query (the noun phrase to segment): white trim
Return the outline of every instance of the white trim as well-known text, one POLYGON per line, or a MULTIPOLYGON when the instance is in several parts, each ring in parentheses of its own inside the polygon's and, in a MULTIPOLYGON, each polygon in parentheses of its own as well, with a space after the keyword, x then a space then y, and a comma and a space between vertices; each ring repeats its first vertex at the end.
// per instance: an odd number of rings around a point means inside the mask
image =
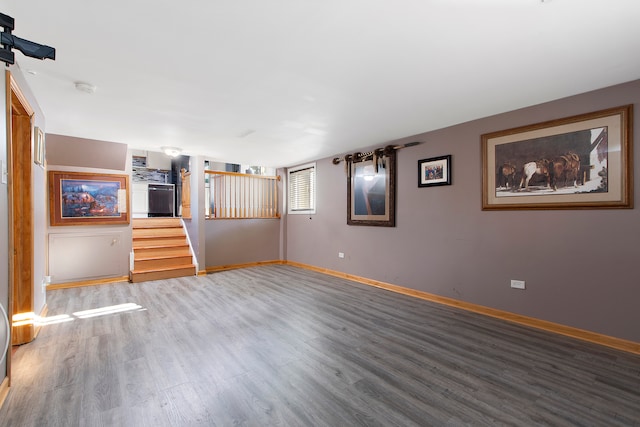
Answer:
POLYGON ((195 274, 197 277, 199 269, 198 262, 195 252, 192 245, 186 225, 183 218, 181 217, 180 216, 181 225, 182 223, 183 230, 185 233, 186 237, 192 257, 192 262, 195 266, 195 274))

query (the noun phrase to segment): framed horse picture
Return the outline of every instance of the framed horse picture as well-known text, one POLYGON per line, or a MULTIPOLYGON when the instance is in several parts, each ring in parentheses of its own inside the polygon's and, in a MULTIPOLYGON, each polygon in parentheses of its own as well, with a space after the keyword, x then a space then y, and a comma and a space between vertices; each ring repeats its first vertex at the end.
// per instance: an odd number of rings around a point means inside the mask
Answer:
POLYGON ((482 155, 482 210, 632 208, 632 127, 633 105, 619 107, 571 117, 481 135, 482 155))

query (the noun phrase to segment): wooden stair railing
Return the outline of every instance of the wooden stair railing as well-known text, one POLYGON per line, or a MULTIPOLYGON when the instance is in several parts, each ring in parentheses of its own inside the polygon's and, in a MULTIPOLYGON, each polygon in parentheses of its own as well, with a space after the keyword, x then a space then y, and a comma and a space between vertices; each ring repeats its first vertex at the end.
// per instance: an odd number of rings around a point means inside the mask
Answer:
POLYGON ((180 218, 132 218, 133 228, 133 242, 134 266, 130 273, 130 281, 134 283, 146 281, 196 275, 196 271, 186 234, 180 218))
POLYGON ((191 193, 190 189, 191 177, 191 172, 187 172, 184 168, 181 171, 181 180, 182 184, 181 189, 181 210, 182 208, 181 217, 187 219, 191 219, 191 193))

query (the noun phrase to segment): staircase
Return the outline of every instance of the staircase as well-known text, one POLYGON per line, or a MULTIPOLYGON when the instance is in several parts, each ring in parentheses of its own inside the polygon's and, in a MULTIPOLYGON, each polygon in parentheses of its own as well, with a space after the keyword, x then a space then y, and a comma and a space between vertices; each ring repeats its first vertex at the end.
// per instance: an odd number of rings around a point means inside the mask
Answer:
POLYGON ((191 276, 196 275, 196 267, 193 263, 191 251, 180 218, 133 218, 133 241, 134 267, 130 274, 130 281, 134 283, 178 277, 191 276))

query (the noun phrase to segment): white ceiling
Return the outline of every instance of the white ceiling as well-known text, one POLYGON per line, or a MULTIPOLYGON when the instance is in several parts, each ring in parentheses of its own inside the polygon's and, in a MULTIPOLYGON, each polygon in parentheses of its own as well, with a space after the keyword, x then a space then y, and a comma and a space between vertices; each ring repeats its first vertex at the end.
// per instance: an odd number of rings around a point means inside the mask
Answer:
POLYGON ((267 166, 290 166, 314 159, 339 155, 391 140, 599 88, 640 78, 640 0, 369 0, 0 0, 0 11, 16 19, 14 35, 57 48, 56 61, 27 58, 16 50, 17 60, 46 118, 47 133, 126 143, 132 148, 158 151, 164 145, 181 147, 187 155, 204 155, 220 161, 267 166), (76 91, 73 82, 86 82, 98 87, 93 95, 76 91))

